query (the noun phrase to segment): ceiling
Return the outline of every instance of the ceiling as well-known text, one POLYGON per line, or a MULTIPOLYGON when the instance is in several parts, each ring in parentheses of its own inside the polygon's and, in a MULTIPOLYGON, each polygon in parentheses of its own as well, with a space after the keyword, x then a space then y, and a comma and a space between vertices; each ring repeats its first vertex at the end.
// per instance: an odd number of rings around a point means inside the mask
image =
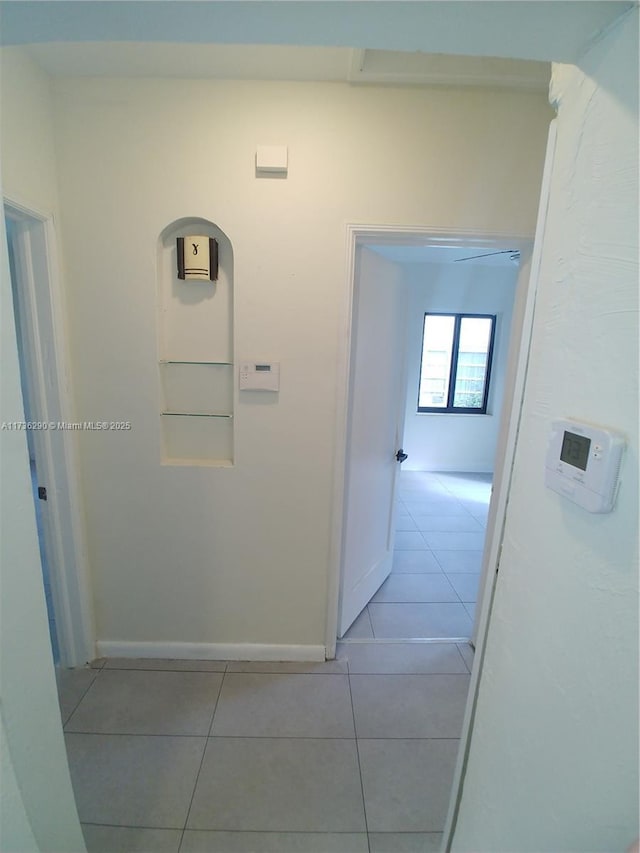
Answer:
POLYGON ((496 57, 544 61, 574 62, 600 32, 635 4, 613 0, 519 0, 505 3, 491 0, 444 0, 437 2, 394 0, 250 0, 215 0, 209 3, 190 0, 129 0, 115 3, 110 0, 1 0, 0 5, 0 40, 4 45, 55 42, 153 42, 158 43, 298 45, 496 57))
MULTIPOLYGON (((399 245, 367 244, 367 247, 391 261, 403 264, 450 264, 460 261, 459 266, 486 266, 515 268, 518 264, 518 260, 511 260, 511 251, 503 254, 490 254, 502 250, 501 247, 473 246, 411 245, 399 245), (463 262, 462 260, 477 255, 484 256, 463 262)), ((504 250, 512 248, 505 245, 504 250)))

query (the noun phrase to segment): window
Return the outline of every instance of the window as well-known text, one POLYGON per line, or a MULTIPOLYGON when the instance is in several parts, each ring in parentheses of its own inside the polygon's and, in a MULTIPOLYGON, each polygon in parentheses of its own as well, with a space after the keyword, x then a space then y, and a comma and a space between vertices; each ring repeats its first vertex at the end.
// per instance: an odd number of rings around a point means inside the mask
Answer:
POLYGON ((426 313, 424 320, 423 342, 417 412, 430 412, 482 414, 486 413, 495 326, 495 315, 449 314, 426 313))

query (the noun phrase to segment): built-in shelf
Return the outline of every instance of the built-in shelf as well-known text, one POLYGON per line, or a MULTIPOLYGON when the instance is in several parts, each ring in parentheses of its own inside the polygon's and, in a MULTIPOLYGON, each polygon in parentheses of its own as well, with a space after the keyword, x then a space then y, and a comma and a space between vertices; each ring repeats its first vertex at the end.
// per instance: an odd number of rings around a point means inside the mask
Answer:
POLYGON ((198 458, 187 458, 163 457, 160 463, 164 466, 199 467, 222 468, 233 468, 233 464, 230 460, 224 459, 198 458))
POLYGON ((192 365, 215 366, 233 366, 233 362, 213 361, 200 361, 178 360, 172 360, 167 359, 159 361, 161 365, 192 365))
POLYGON ((160 413, 162 416, 183 417, 194 417, 217 418, 233 418, 232 414, 209 413, 197 412, 184 412, 164 411, 160 413))
POLYGON ((235 398, 233 328, 233 250, 230 240, 213 222, 196 216, 174 221, 161 232, 159 243, 158 286, 158 380, 162 464, 226 467, 233 466, 234 444, 234 402, 235 398), (214 282, 179 279, 176 253, 177 238, 199 235, 218 241, 218 277, 214 282))

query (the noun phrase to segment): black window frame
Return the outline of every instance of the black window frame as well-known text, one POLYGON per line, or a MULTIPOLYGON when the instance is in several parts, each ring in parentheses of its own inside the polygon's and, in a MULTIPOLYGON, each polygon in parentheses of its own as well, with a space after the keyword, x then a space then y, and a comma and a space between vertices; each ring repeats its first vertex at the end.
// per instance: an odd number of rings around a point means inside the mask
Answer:
POLYGON ((418 387, 418 402, 417 413, 468 414, 475 414, 482 415, 487 413, 492 367, 497 315, 493 314, 461 313, 451 312, 425 312, 423 323, 422 341, 418 387), (487 368, 485 377, 483 401, 481 407, 467 407, 453 406, 459 354, 460 329, 462 320, 467 318, 474 319, 491 319, 491 327, 487 357, 487 368), (454 326, 451 361, 449 367, 449 381, 447 401, 447 405, 438 407, 419 405, 424 353, 425 326, 428 316, 441 316, 454 318, 454 326))

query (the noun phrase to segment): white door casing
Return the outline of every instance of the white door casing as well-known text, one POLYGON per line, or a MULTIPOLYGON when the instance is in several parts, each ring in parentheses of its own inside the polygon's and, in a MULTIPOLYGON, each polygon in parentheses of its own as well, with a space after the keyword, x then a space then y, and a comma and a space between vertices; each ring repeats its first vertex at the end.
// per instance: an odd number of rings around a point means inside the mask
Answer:
POLYGON ((73 420, 68 376, 61 288, 57 273, 55 233, 51 216, 4 197, 4 215, 12 221, 12 240, 15 254, 18 298, 20 304, 21 334, 25 345, 26 383, 29 390, 29 410, 43 427, 32 432, 40 485, 46 486, 48 498, 43 504, 43 531, 49 565, 61 667, 80 667, 95 656, 93 616, 89 587, 86 545, 79 499, 79 485, 74 432, 60 426, 73 420))
POLYGON ((442 849, 450 852, 455 831, 473 730, 473 726, 495 591, 498 580, 497 572, 500 561, 513 467, 526 385, 538 283, 553 170, 557 135, 557 120, 553 119, 549 128, 534 242, 526 244, 518 282, 519 289, 509 350, 512 363, 505 394, 496 459, 496 474, 490 508, 472 641, 475 648, 474 660, 453 781, 450 802, 444 829, 442 849))

